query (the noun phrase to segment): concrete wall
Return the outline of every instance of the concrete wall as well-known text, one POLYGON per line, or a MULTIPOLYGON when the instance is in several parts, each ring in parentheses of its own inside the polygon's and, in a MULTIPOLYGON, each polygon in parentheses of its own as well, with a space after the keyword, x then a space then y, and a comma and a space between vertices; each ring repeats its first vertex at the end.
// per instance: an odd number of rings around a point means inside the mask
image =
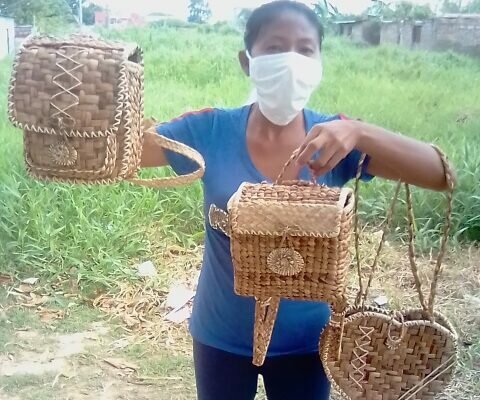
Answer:
POLYGON ((15 53, 15 32, 14 19, 10 18, 0 17, 0 58, 3 58, 7 56, 15 53))
POLYGON ((399 24, 396 22, 388 22, 382 24, 381 28, 380 43, 383 44, 399 44, 400 42, 400 35, 399 24))
POLYGON ((363 24, 361 23, 357 23, 352 26, 352 32, 351 37, 353 41, 361 43, 362 42, 364 42, 363 35, 363 24))
POLYGON ((419 43, 414 44, 414 48, 425 50, 433 49, 435 46, 435 35, 436 37, 435 28, 435 20, 428 20, 423 22, 421 30, 421 35, 419 43))
POLYGON ((383 22, 380 27, 371 21, 358 22, 350 25, 352 30, 351 39, 356 42, 374 44, 397 44, 407 48, 414 48, 426 50, 451 50, 472 55, 480 56, 480 15, 462 15, 453 17, 441 17, 421 22, 413 22, 409 21, 401 22, 397 21, 389 22, 383 22))
POLYGON ((409 48, 413 47, 413 28, 414 24, 411 22, 398 22, 389 22, 381 24, 381 32, 380 43, 385 44, 397 44, 409 48))
POLYGON ((438 18, 435 22, 435 42, 433 46, 434 49, 442 50, 451 49, 464 53, 480 56, 480 16, 475 17, 438 18))
POLYGON ((380 25, 373 21, 366 21, 362 23, 358 23, 350 24, 348 29, 346 25, 343 29, 345 37, 347 30, 351 29, 351 34, 350 36, 352 40, 358 43, 367 43, 373 45, 378 45, 380 42, 380 25))
POLYGON ((399 27, 400 31, 400 42, 399 44, 404 47, 411 48, 413 47, 413 29, 414 25, 411 21, 401 22, 399 27))

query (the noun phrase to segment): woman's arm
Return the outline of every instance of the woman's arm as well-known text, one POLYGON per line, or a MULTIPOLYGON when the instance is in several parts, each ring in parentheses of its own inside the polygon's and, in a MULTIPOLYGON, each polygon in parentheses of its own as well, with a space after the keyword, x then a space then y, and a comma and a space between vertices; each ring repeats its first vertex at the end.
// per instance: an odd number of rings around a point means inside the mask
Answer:
POLYGON ((434 190, 447 190, 447 185, 444 168, 439 155, 431 145, 390 132, 380 127, 360 121, 352 120, 337 120, 316 125, 307 137, 305 142, 301 147, 297 162, 301 165, 309 164, 316 174, 321 175, 332 169, 352 151, 356 149, 369 155, 370 159, 367 171, 372 175, 394 180, 400 180, 407 183, 434 190), (311 161, 313 155, 321 149, 319 157, 315 161, 311 161))
POLYGON ((370 159, 367 172, 372 175, 394 180, 398 180, 421 187, 439 191, 448 189, 443 164, 436 150, 429 144, 390 132, 380 127, 362 122, 357 122, 356 127, 359 131, 356 149, 369 155, 370 159))

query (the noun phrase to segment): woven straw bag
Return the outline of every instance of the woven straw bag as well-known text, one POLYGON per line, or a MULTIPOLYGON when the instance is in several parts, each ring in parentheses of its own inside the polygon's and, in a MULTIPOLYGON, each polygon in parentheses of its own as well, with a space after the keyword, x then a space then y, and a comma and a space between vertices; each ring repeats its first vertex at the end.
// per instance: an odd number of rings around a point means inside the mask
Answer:
MULTIPOLYGON (((143 56, 140 48, 116 42, 109 42, 84 35, 73 35, 64 39, 47 36, 33 36, 23 44, 14 62, 8 101, 9 117, 13 124, 24 131, 24 156, 27 170, 34 178, 80 183, 108 183, 134 177, 139 167, 143 140, 143 56)), ((192 181, 203 174, 203 159, 193 149, 159 136, 163 147, 184 154, 200 164, 200 169, 192 176, 153 181, 138 180, 133 182, 152 186, 168 186, 192 181)))
POLYGON ((349 241, 351 236, 354 198, 352 189, 330 188, 312 183, 301 181, 281 182, 287 168, 295 158, 295 153, 286 165, 275 183, 242 184, 229 201, 227 213, 212 204, 209 214, 209 222, 212 227, 220 230, 229 236, 234 269, 234 289, 237 295, 256 297, 256 308, 254 342, 254 364, 259 365, 263 364, 278 309, 280 298, 303 300, 325 301, 334 303, 342 299, 345 289, 345 278, 349 262, 349 241))
MULTIPOLYGON (((326 372, 334 387, 344 399, 395 400, 433 400, 435 396, 444 390, 453 377, 457 356, 457 334, 447 318, 434 310, 434 301, 451 222, 452 193, 454 185, 454 179, 448 163, 442 153, 437 149, 444 164, 449 185, 447 215, 440 249, 431 285, 429 301, 425 300, 414 254, 414 221, 411 196, 409 186, 405 184, 409 226, 409 259, 421 308, 396 311, 389 311, 365 305, 368 293, 385 239, 385 229, 373 263, 367 285, 364 288, 358 252, 358 228, 356 222, 355 237, 359 283, 360 288, 355 306, 343 310, 335 310, 335 316, 323 333, 320 342, 320 354, 326 372)), ((399 183, 387 219, 387 227, 390 222, 401 185, 399 183)))

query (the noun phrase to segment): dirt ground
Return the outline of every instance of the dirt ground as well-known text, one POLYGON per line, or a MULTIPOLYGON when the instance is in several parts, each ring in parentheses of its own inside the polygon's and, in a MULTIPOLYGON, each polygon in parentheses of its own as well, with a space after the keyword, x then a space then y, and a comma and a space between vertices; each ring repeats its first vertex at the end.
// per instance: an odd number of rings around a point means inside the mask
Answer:
MULTIPOLYGON (((185 323, 175 324, 164 320, 165 291, 156 289, 154 284, 134 286, 123 285, 110 293, 104 293, 94 299, 59 289, 59 285, 20 282, 5 274, 0 276, 0 400, 134 400, 160 399, 191 400, 196 398, 189 337, 185 323)), ((440 289, 438 307, 451 319, 459 333, 461 354, 456 380, 449 390, 438 399, 447 400, 480 400, 480 250, 469 248, 449 255, 440 289)), ((412 281, 404 262, 398 262, 399 256, 392 247, 384 256, 372 296, 387 295, 392 306, 414 303, 412 281)), ((419 261, 425 278, 431 262, 428 257, 419 261)), ((257 399, 266 399, 261 388, 257 399)))

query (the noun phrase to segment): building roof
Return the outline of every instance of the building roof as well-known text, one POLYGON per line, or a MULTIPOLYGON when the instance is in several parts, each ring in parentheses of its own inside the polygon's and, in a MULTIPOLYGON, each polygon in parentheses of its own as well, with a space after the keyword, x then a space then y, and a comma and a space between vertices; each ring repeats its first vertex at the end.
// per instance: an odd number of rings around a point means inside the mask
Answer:
POLYGON ((350 24, 354 24, 364 22, 363 20, 346 20, 342 21, 333 21, 333 23, 339 25, 350 24))
POLYGON ((454 13, 456 14, 451 13, 449 14, 443 14, 438 17, 439 18, 448 18, 452 19, 459 18, 469 18, 480 19, 480 13, 469 13, 471 14, 465 13, 454 13))

